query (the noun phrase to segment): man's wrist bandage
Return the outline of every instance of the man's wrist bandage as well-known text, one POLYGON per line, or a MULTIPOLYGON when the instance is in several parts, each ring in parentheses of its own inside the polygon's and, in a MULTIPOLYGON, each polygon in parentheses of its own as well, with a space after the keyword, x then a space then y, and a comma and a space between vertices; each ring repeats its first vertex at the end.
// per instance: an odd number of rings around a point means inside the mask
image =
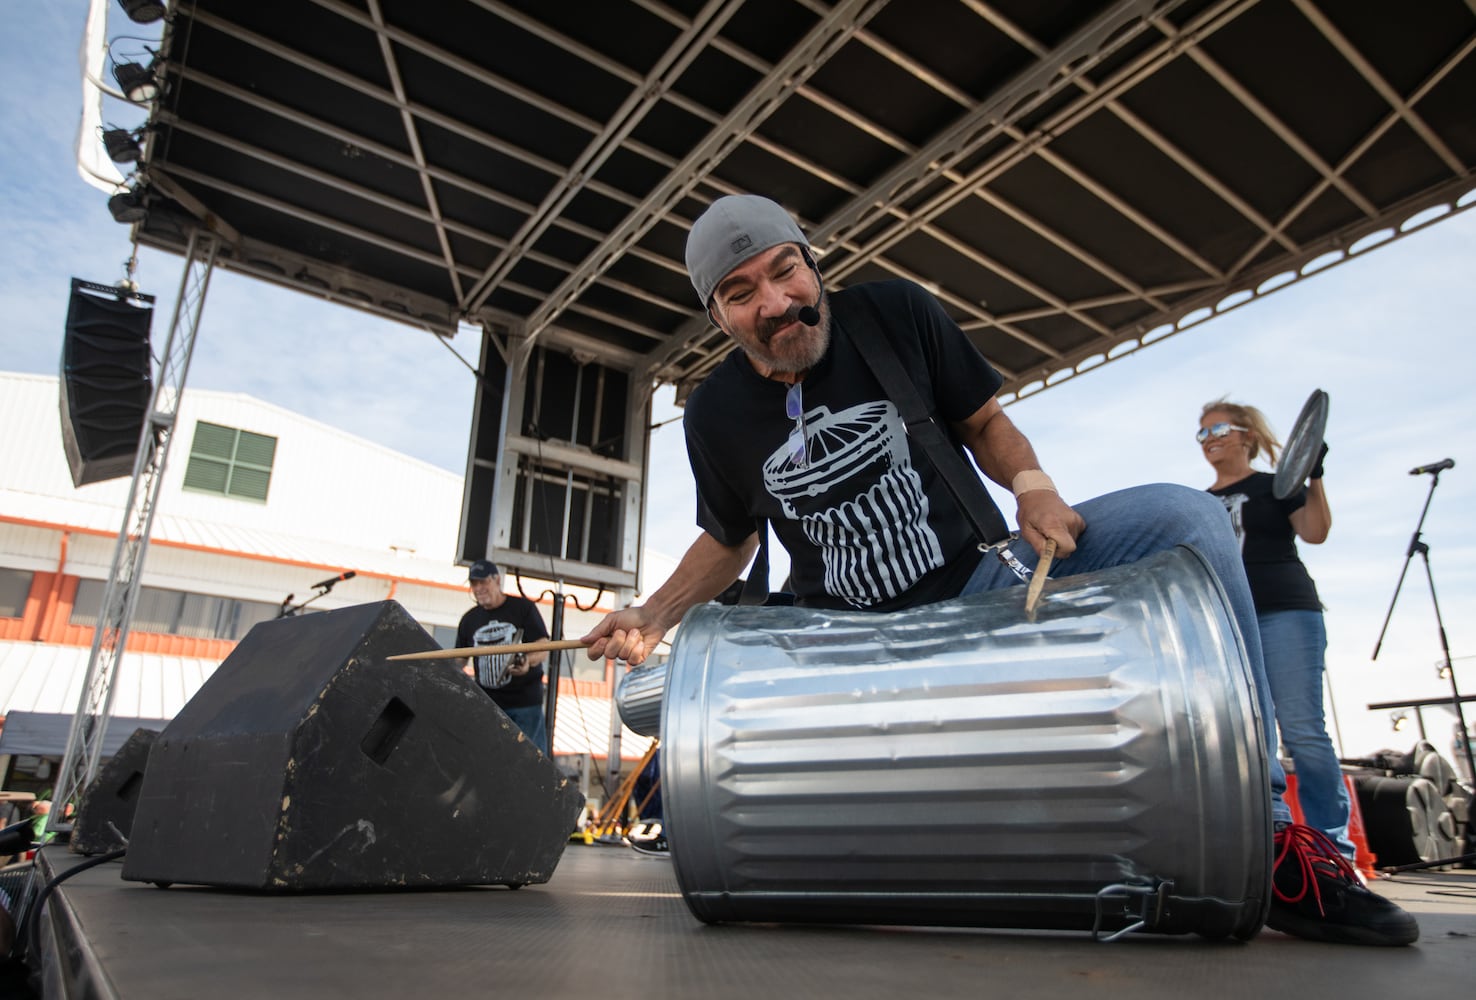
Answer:
POLYGON ((1024 492, 1035 490, 1047 490, 1051 492, 1057 492, 1055 485, 1050 477, 1039 469, 1023 470, 1015 476, 1012 482, 1012 491, 1017 498, 1024 492))

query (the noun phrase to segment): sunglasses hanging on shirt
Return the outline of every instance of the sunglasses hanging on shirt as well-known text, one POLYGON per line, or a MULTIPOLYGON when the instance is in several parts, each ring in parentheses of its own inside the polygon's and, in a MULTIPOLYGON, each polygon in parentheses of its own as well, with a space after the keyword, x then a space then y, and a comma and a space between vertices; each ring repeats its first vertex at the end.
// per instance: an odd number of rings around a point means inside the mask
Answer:
POLYGON ((807 443, 807 429, 805 424, 802 382, 796 381, 787 390, 785 398, 785 414, 797 424, 790 432, 788 442, 788 452, 791 463, 802 468, 808 467, 807 443))

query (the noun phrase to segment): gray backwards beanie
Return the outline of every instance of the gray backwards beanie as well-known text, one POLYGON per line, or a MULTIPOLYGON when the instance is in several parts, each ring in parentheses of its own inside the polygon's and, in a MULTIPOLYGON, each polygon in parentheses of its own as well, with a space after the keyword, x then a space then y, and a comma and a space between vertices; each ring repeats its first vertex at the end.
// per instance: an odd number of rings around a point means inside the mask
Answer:
POLYGON ((690 279, 704 309, 708 307, 716 286, 735 268, 758 253, 783 243, 795 243, 808 248, 808 239, 787 212, 773 200, 755 195, 730 195, 718 199, 693 223, 686 245, 685 260, 690 279))

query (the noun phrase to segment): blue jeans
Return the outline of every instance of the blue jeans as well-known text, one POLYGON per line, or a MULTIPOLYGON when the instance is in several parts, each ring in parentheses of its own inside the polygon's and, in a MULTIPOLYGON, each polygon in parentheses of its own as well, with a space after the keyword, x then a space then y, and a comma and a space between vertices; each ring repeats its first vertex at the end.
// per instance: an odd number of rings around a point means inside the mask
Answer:
MULTIPOLYGON (((1126 489, 1074 505, 1087 524, 1072 555, 1053 564, 1052 575, 1062 577, 1130 563, 1181 544, 1193 545, 1210 564, 1225 590, 1244 643, 1258 703, 1261 736, 1268 759, 1273 823, 1291 823, 1291 811, 1284 801, 1286 777, 1279 760, 1275 727, 1271 725, 1273 698, 1266 677, 1259 626, 1244 569, 1239 546, 1221 500, 1207 493, 1179 485, 1157 484, 1126 489)), ((1019 579, 999 560, 987 554, 961 592, 967 595, 1021 583, 1019 579)), ((1021 562, 1033 569, 1038 558, 1031 546, 1021 541, 1010 547, 1021 562)))
POLYGON ((544 710, 542 705, 515 707, 499 707, 536 747, 546 755, 549 755, 544 710))
POLYGON ((1323 682, 1326 635, 1322 612, 1314 610, 1283 610, 1258 613, 1259 627, 1267 676, 1275 706, 1275 719, 1284 746, 1295 766, 1298 798, 1306 824, 1325 833, 1351 861, 1355 856, 1355 847, 1348 835, 1350 800, 1340 764, 1326 728, 1323 699, 1323 682))

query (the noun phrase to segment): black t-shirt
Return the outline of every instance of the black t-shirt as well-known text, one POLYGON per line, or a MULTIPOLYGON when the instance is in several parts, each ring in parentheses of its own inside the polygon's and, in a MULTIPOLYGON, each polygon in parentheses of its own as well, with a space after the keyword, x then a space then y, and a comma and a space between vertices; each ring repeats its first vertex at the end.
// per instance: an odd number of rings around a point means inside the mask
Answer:
MULTIPOLYGON (((457 634, 457 647, 484 646, 536 641, 548 637, 548 632, 536 605, 531 601, 520 596, 506 595, 502 605, 491 612, 476 605, 461 618, 457 634)), ((474 666, 478 682, 500 707, 525 707, 542 704, 544 671, 541 665, 531 668, 525 675, 508 677, 505 673, 508 654, 500 656, 476 656, 474 666)))
MULTIPOLYGON (((838 322, 833 322, 830 349, 802 381, 806 456, 796 460, 788 443, 797 422, 786 416, 786 384, 758 375, 738 348, 691 394, 684 420, 688 452, 697 488, 697 524, 725 545, 737 545, 755 531, 760 519, 768 519, 791 557, 791 587, 799 603, 812 606, 890 611, 956 596, 981 557, 969 525, 920 445, 915 447, 898 412, 838 322)), ((932 296, 913 282, 899 280, 859 285, 831 295, 832 300, 865 295, 876 305, 883 329, 920 394, 943 424, 968 418, 994 396, 1003 381, 932 296)))
POLYGON ((1224 502, 1240 544, 1242 557, 1257 611, 1296 610, 1322 610, 1314 583, 1298 555, 1290 515, 1306 504, 1307 494, 1304 486, 1283 500, 1277 500, 1272 490, 1274 475, 1263 472, 1257 472, 1224 488, 1208 490, 1224 502))

